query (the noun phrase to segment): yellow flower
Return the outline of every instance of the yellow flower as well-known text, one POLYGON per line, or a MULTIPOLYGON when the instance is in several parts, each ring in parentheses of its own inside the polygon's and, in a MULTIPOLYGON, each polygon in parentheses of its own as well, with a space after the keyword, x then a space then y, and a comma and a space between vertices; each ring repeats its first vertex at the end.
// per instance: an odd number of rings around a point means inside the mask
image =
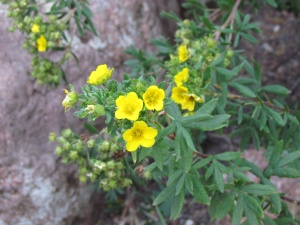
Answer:
POLYGON ((194 94, 189 94, 188 90, 187 88, 183 86, 178 86, 180 87, 174 87, 172 90, 172 92, 171 99, 175 102, 182 105, 181 106, 182 110, 186 109, 190 111, 193 111, 195 106, 195 102, 201 103, 204 101, 204 97, 200 97, 194 94))
POLYGON ((165 94, 164 90, 159 88, 156 86, 153 85, 149 87, 143 95, 143 100, 147 109, 150 110, 155 110, 159 111, 162 110, 164 104, 163 99, 164 101, 165 94))
POLYGON ((39 52, 45 52, 47 47, 47 41, 44 36, 45 35, 41 35, 37 40, 37 47, 39 52))
POLYGON ((111 77, 113 70, 114 69, 109 69, 106 64, 102 64, 104 65, 99 65, 96 70, 97 71, 92 71, 92 72, 89 77, 87 81, 87 83, 95 85, 99 85, 104 83, 111 77))
POLYGON ((31 30, 33 33, 39 33, 40 32, 40 28, 38 24, 33 24, 31 30))
POLYGON ((186 46, 187 45, 180 45, 178 49, 178 53, 179 61, 180 63, 186 61, 188 58, 188 50, 186 46))
POLYGON ((69 92, 68 90, 64 89, 65 93, 66 93, 66 97, 65 98, 62 102, 62 106, 66 107, 65 108, 65 112, 68 108, 71 108, 76 105, 77 101, 78 101, 78 97, 77 93, 73 91, 69 92))
POLYGON ((123 139, 127 142, 126 145, 126 149, 131 152, 137 150, 138 147, 141 146, 148 148, 154 145, 155 141, 155 137, 157 136, 157 130, 153 128, 148 126, 145 122, 141 121, 136 121, 131 129, 125 131, 123 135, 123 139))
POLYGON ((175 75, 174 80, 177 86, 182 86, 183 84, 183 82, 187 82, 189 77, 189 70, 188 68, 184 68, 184 69, 175 75))
POLYGON ((175 87, 172 89, 172 93, 171 98, 175 103, 184 104, 186 100, 186 97, 188 93, 188 89, 186 87, 182 86, 177 86, 179 87, 175 87))
POLYGON ((116 100, 116 104, 118 108, 116 112, 115 113, 115 117, 118 119, 125 119, 132 120, 134 121, 138 119, 140 111, 142 110, 143 106, 143 102, 142 100, 138 98, 137 94, 135 92, 131 92, 126 95, 128 96, 119 96, 116 100))

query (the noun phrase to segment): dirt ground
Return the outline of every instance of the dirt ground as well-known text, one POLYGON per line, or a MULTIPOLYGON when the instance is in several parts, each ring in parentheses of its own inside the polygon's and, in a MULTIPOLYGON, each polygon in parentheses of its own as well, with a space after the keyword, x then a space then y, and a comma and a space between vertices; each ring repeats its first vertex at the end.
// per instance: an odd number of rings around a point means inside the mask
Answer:
MULTIPOLYGON (((254 45, 243 41, 239 48, 245 50, 248 56, 254 58, 261 66, 264 84, 280 84, 288 88, 291 92, 289 99, 290 104, 298 104, 300 99, 300 22, 300 17, 296 17, 291 13, 284 11, 277 11, 269 7, 261 8, 257 14, 251 13, 252 17, 252 22, 259 22, 262 32, 256 36, 260 44, 254 45)), ((230 219, 226 218, 221 221, 210 221, 206 206, 197 203, 193 203, 192 199, 187 199, 180 218, 175 221, 167 221, 167 224, 174 225, 231 225, 230 219)), ((276 179, 277 186, 283 190, 287 191, 291 190, 291 186, 295 189, 300 189, 300 181, 295 179, 291 180, 287 179, 276 179)), ((114 214, 103 214, 99 224, 108 224, 108 218, 112 216, 116 219, 110 224, 130 224, 128 220, 121 219, 122 209, 114 214)), ((223 141, 213 136, 209 136, 209 140, 206 144, 209 153, 215 153, 219 151, 221 145, 225 146, 223 141)), ((249 150, 244 154, 248 159, 258 165, 263 166, 264 164, 262 153, 255 150, 249 150)), ((290 191, 290 197, 294 199, 300 199, 300 194, 295 191, 290 191)), ((142 207, 137 205, 135 207, 142 207)))

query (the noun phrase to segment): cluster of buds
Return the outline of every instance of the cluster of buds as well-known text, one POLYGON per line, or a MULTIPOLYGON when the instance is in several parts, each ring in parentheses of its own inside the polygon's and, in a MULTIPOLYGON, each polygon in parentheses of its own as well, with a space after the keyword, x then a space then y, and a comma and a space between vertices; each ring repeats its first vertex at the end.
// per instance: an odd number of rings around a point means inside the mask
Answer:
POLYGON ((62 35, 63 31, 67 28, 67 24, 63 20, 59 19, 54 15, 49 15, 48 17, 44 18, 37 13, 33 14, 32 11, 32 3, 28 0, 23 0, 19 1, 4 1, 2 2, 8 4, 8 8, 7 17, 11 17, 13 20, 13 25, 9 28, 12 33, 16 28, 23 32, 26 36, 22 46, 35 56, 32 62, 33 67, 33 71, 32 76, 37 79, 40 84, 52 84, 56 85, 60 83, 59 74, 59 66, 47 59, 47 60, 43 57, 39 57, 38 53, 46 52, 47 50, 52 49, 59 48, 63 47, 62 42, 62 35))
POLYGON ((33 68, 32 75, 37 80, 39 84, 44 84, 55 85, 59 83, 61 78, 60 77, 60 71, 61 69, 57 66, 56 66, 54 62, 45 58, 43 58, 39 59, 38 56, 34 56, 32 61, 31 63, 33 68))
POLYGON ((116 188, 122 188, 131 184, 131 180, 124 175, 126 175, 125 170, 126 168, 124 162, 123 153, 120 147, 114 139, 104 140, 102 142, 100 138, 96 140, 91 137, 85 137, 81 136, 81 138, 75 134, 73 132, 70 128, 62 130, 61 136, 57 137, 54 133, 50 133, 49 138, 50 141, 57 141, 58 145, 56 148, 55 153, 62 158, 63 162, 68 163, 73 163, 78 165, 78 177, 81 182, 99 182, 99 187, 106 191, 116 188))

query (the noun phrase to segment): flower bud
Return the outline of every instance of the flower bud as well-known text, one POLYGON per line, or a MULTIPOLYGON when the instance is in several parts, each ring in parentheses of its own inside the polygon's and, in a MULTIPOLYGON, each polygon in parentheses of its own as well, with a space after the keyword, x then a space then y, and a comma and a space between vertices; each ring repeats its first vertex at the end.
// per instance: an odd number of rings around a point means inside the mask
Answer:
POLYGON ((65 108, 65 111, 70 108, 71 108, 76 105, 76 104, 78 100, 78 96, 76 92, 74 91, 69 92, 69 91, 65 89, 66 96, 64 100, 62 102, 62 106, 66 107, 65 108))
POLYGON ((74 150, 79 151, 81 151, 83 147, 83 144, 81 140, 80 140, 76 141, 76 142, 73 146, 74 150))
POLYGON ((71 129, 70 128, 66 128, 68 129, 65 129, 61 131, 61 135, 65 138, 66 138, 70 137, 73 133, 71 129))
POLYGON ((120 148, 118 144, 114 143, 112 145, 111 143, 111 148, 110 148, 112 152, 117 152, 120 148))
POLYGON ((65 142, 63 145, 63 149, 66 150, 70 150, 71 146, 72 145, 68 142, 65 142))
POLYGON ((79 158, 78 153, 77 151, 71 151, 69 155, 72 160, 75 160, 79 158))
POLYGON ((56 134, 53 132, 52 131, 49 135, 49 137, 48 137, 50 142, 54 142, 56 139, 56 134))
POLYGON ((100 105, 95 105, 94 108, 94 114, 96 117, 100 117, 105 115, 105 110, 104 106, 100 105))
POLYGON ((79 177, 80 182, 85 183, 87 182, 87 180, 86 176, 82 175, 80 176, 79 177))
POLYGON ((103 151, 108 151, 110 148, 110 143, 108 141, 104 141, 101 143, 101 147, 103 151))
POLYGON ((57 138, 57 142, 61 145, 62 145, 66 142, 68 141, 63 137, 62 138, 61 136, 57 138))
POLYGON ((87 143, 87 147, 89 148, 93 148, 95 144, 95 140, 93 139, 89 139, 87 143))
POLYGON ((107 162, 107 168, 110 169, 114 169, 115 165, 115 162, 112 160, 111 160, 107 162))
POLYGON ((232 57, 234 53, 234 52, 230 50, 226 52, 228 53, 227 54, 226 53, 227 57, 232 57))
POLYGON ((56 146, 55 152, 58 156, 62 156, 61 155, 63 151, 62 148, 58 146, 57 148, 56 146))

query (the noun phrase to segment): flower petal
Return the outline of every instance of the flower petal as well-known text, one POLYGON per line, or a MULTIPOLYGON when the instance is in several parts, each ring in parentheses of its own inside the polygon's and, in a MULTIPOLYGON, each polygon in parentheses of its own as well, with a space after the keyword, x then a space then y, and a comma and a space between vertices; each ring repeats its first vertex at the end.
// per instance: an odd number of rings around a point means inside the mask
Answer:
POLYGON ((142 139, 140 143, 141 146, 148 148, 154 145, 155 141, 154 137, 153 139, 142 139))
POLYGON ((138 141, 134 140, 127 142, 126 147, 127 150, 131 152, 137 150, 137 149, 140 145, 140 143, 138 141))
POLYGON ((130 142, 133 138, 132 129, 130 129, 126 131, 123 133, 123 139, 128 142, 129 140, 130 142))
POLYGON ((158 131, 157 133, 157 130, 151 127, 147 127, 147 128, 143 130, 143 137, 146 139, 154 139, 157 135, 158 131))

